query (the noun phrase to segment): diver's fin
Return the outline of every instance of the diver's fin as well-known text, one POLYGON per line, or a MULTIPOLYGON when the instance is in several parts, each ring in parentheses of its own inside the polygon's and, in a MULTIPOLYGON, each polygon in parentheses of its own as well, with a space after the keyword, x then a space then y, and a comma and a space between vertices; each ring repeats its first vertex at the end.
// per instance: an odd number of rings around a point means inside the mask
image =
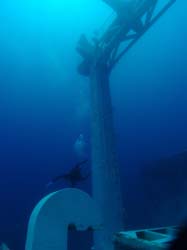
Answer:
POLYGON ((70 176, 69 174, 65 174, 57 176, 50 181, 46 186, 46 188, 50 187, 51 186, 57 182, 64 179, 67 180, 69 180, 70 176))

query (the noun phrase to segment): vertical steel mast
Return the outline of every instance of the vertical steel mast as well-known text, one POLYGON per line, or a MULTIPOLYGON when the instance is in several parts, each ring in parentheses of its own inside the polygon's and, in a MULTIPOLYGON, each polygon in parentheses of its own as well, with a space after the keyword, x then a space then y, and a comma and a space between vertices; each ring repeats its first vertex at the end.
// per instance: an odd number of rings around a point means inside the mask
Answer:
POLYGON ((107 4, 116 12, 117 16, 104 34, 100 38, 96 39, 92 42, 89 42, 86 37, 82 34, 77 46, 77 50, 84 59, 78 68, 79 74, 89 77, 90 81, 91 99, 91 122, 92 144, 92 183, 93 197, 97 202, 100 207, 103 219, 103 230, 94 233, 94 244, 95 250, 113 250, 113 245, 112 240, 114 233, 123 230, 124 217, 123 214, 123 205, 120 187, 120 183, 119 166, 116 154, 116 150, 114 134, 113 115, 111 102, 110 85, 109 80, 111 71, 114 67, 125 54, 138 40, 169 8, 176 0, 171 0, 167 2, 159 12, 156 11, 158 0, 102 0, 107 4))

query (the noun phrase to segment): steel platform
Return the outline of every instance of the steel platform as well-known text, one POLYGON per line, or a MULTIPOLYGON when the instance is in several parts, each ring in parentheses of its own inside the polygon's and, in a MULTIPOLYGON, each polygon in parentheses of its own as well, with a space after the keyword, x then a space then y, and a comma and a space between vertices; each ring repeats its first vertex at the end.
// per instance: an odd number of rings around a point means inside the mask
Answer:
POLYGON ((114 240, 115 250, 163 250, 167 249, 169 244, 174 238, 180 227, 174 226, 170 227, 155 228, 140 230, 121 232, 117 233, 114 237, 114 240))

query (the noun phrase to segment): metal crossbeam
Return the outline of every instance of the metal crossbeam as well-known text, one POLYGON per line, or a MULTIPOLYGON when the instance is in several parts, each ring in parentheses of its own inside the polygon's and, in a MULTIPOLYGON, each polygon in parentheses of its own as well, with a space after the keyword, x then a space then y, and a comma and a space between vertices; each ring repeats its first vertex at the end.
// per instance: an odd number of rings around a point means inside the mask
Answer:
MULTIPOLYGON (((177 0, 170 0, 162 9, 154 18, 153 16, 154 12, 156 5, 155 5, 153 9, 146 13, 147 17, 142 31, 138 33, 138 32, 134 35, 132 37, 131 41, 123 50, 120 54, 116 55, 115 59, 113 59, 110 63, 109 68, 112 69, 120 60, 137 42, 157 21, 162 17, 165 13, 176 1, 177 0)), ((129 40, 129 38, 127 35, 124 40, 124 42, 129 40)))
POLYGON ((88 76, 90 72, 90 67, 94 61, 100 61, 105 62, 110 72, 114 67, 120 60, 137 42, 167 11, 177 0, 167 0, 167 2, 160 11, 156 13, 157 6, 160 0, 141 0, 137 1, 137 6, 131 6, 131 10, 127 6, 121 7, 123 2, 122 0, 102 0, 106 3, 117 13, 117 17, 112 23, 104 34, 99 38, 94 39, 94 44, 88 41, 85 36, 82 36, 78 43, 77 50, 83 58, 83 62, 79 65, 79 73, 83 75, 88 76))

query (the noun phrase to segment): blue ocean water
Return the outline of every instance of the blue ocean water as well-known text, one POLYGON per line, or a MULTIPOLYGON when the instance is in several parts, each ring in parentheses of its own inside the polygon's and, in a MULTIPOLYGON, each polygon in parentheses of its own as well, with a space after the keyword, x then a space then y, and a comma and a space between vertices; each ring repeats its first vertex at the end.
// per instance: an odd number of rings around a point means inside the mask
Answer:
MULTIPOLYGON (((12 249, 23 249, 28 221, 31 212, 36 203, 48 192, 65 187, 66 183, 59 183, 49 190, 45 188, 46 183, 53 177, 65 171, 75 164, 78 160, 74 150, 74 143, 80 134, 84 134, 89 158, 90 146, 89 98, 89 80, 77 74, 77 66, 80 62, 80 58, 75 49, 81 33, 86 33, 90 38, 94 30, 102 31, 102 25, 112 11, 100 0, 87 1, 83 0, 70 1, 48 0, 8 0, 0 2, 0 133, 0 240, 7 242, 12 249)), ((149 31, 120 62, 114 70, 111 76, 111 86, 118 151, 120 163, 127 227, 143 227, 178 223, 183 215, 183 211, 187 203, 183 194, 174 192, 172 186, 162 199, 160 194, 171 178, 171 173, 165 174, 164 179, 165 185, 161 186, 160 180, 152 182, 153 175, 144 176, 141 171, 146 164, 184 151, 187 147, 187 100, 186 96, 187 88, 187 75, 186 71, 187 57, 186 1, 182 0, 176 3, 149 31), (137 188, 143 186, 144 178, 148 178, 153 193, 148 200, 144 189, 137 188), (176 197, 181 197, 184 201, 183 209, 179 208, 176 216, 176 197), (149 212, 149 216, 144 214, 144 208, 149 212), (140 203, 142 208, 136 210, 140 203), (158 209, 152 209, 153 204, 158 209)), ((90 191, 90 178, 78 187, 90 191)), ((181 185, 179 180, 174 186, 181 185)), ((183 190, 187 191, 187 184, 183 190)))

